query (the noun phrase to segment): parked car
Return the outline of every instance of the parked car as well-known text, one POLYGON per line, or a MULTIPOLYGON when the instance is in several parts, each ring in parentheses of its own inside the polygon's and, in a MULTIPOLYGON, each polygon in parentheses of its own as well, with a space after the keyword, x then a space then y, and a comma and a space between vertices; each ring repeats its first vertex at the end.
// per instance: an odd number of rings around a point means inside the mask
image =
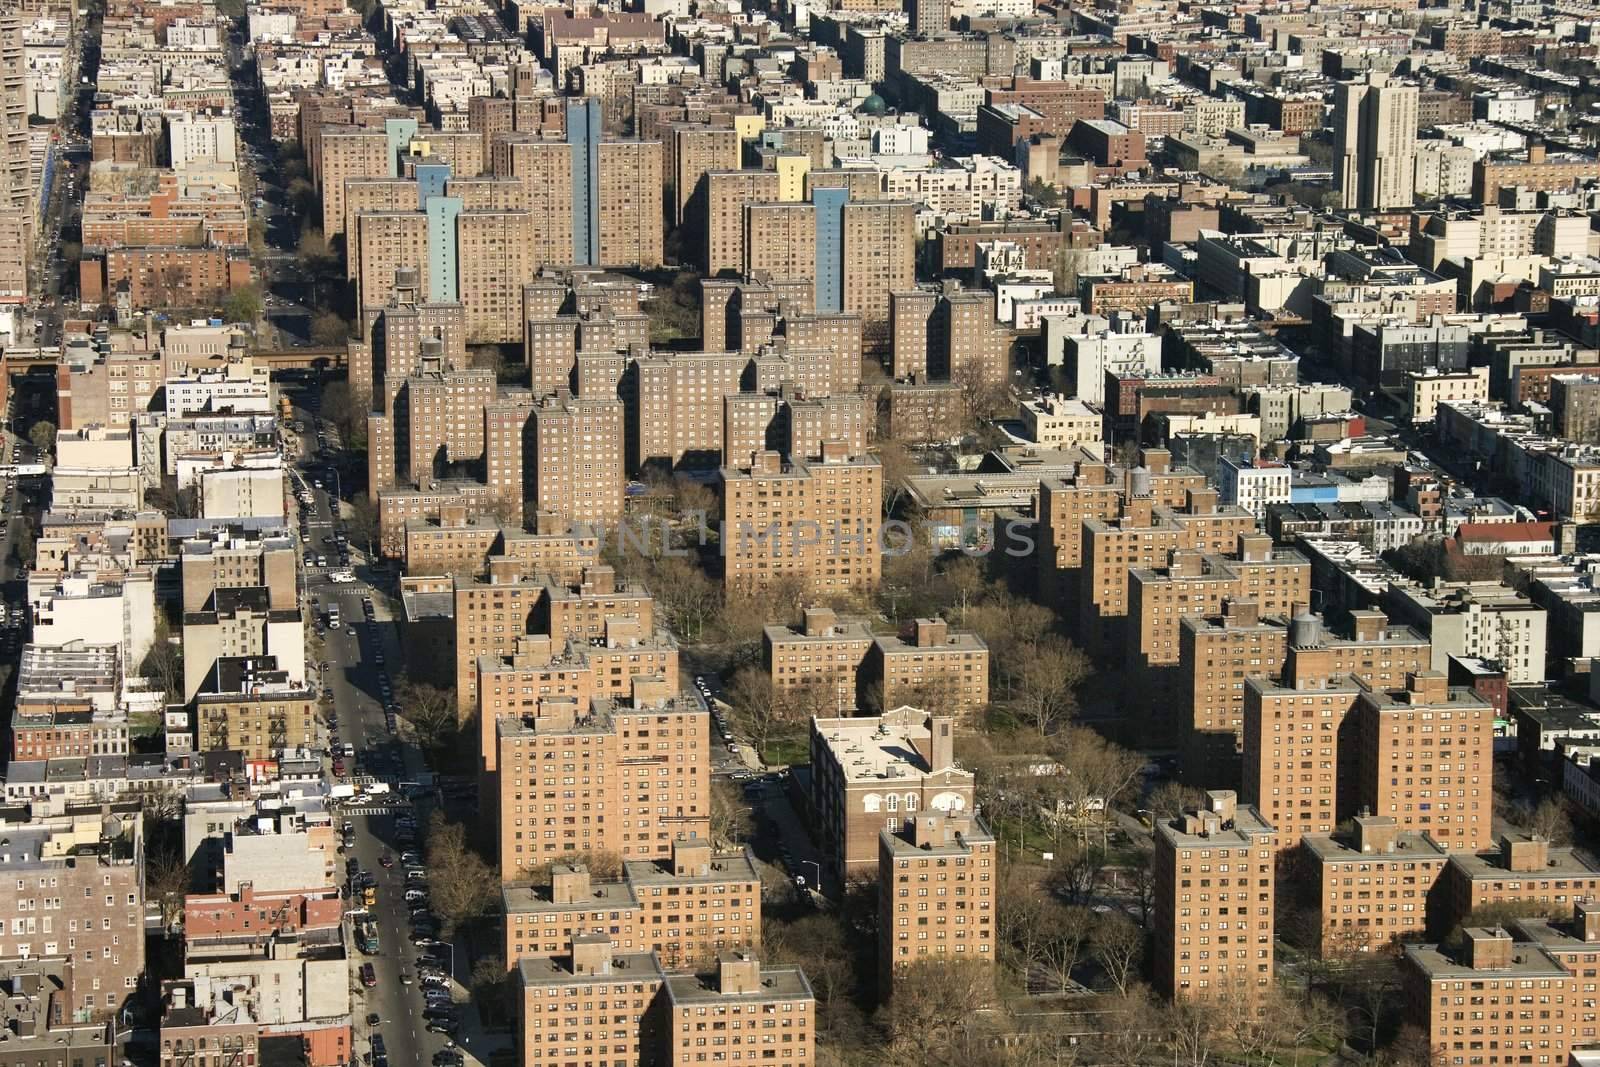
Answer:
POLYGON ((371 988, 377 986, 377 979, 375 969, 372 963, 369 962, 362 965, 360 971, 360 979, 364 987, 371 988))

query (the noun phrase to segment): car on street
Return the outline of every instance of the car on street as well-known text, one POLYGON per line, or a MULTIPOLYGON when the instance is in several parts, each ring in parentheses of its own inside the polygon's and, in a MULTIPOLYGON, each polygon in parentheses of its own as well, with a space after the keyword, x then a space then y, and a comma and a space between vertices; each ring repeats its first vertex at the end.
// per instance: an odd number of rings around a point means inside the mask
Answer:
POLYGON ((371 988, 377 986, 377 979, 375 969, 372 963, 363 963, 360 969, 360 979, 364 987, 371 988))
POLYGON ((459 1030, 459 1022, 452 1019, 448 1020, 434 1019, 428 1023, 426 1028, 427 1032, 449 1035, 455 1035, 459 1030))
POLYGON ((412 975, 408 972, 401 972, 399 978, 403 986, 404 985, 411 985, 413 981, 412 975))
POLYGON ((380 856, 379 862, 381 866, 387 869, 393 867, 395 862, 393 857, 390 853, 386 852, 380 856))

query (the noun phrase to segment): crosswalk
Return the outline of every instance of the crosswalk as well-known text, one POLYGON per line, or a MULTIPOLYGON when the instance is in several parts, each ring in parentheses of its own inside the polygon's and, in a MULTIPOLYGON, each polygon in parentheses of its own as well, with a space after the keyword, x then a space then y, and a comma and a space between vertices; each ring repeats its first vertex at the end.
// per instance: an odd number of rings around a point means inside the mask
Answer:
POLYGON ((391 804, 383 804, 379 805, 370 805, 340 808, 342 814, 377 815, 385 815, 392 814, 399 805, 391 804))

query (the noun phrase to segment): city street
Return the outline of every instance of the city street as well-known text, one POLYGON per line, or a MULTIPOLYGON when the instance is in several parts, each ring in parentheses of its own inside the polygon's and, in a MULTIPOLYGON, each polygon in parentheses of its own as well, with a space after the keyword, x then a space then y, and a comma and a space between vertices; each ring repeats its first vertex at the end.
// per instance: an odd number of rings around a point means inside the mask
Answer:
MULTIPOLYGON (((387 782, 389 792, 354 799, 335 812, 336 823, 352 823, 355 845, 344 853, 376 878, 376 904, 369 910, 379 928, 380 951, 375 955, 362 954, 351 939, 351 978, 356 1047, 365 1062, 374 1033, 381 1034, 390 1067, 430 1067, 433 1054, 448 1046, 446 1035, 427 1033, 420 987, 415 984, 418 950, 410 942, 409 908, 404 899, 403 848, 397 840, 397 819, 408 814, 417 822, 419 844, 410 847, 424 852, 420 839, 432 806, 428 796, 414 802, 400 795, 401 782, 430 782, 426 761, 402 719, 394 733, 389 732, 379 678, 395 683, 394 665, 400 661, 400 646, 386 598, 360 577, 362 560, 352 553, 356 582, 334 582, 329 574, 339 568, 333 559, 328 567, 304 567, 305 608, 308 624, 323 628, 319 646, 326 670, 312 666, 317 685, 332 690, 331 736, 353 747, 356 754, 344 777, 334 775, 330 758, 327 773, 332 781, 387 782), (362 964, 373 963, 377 985, 366 989, 358 978, 362 964), (328 607, 337 606, 342 620, 336 629, 326 625, 328 607), (385 852, 398 861, 387 869, 380 861, 385 852), (365 603, 372 603, 373 619, 367 622, 365 603), (373 1013, 381 1020, 375 1027, 366 1022, 373 1013), (401 974, 411 976, 413 985, 403 984, 401 974)), ((330 483, 316 489, 326 463, 315 460, 318 421, 315 410, 299 406, 294 415, 308 428, 301 441, 301 464, 314 501, 307 514, 306 548, 329 556, 334 546, 323 542, 343 529, 335 520, 336 501, 330 483)), ((473 1006, 461 1004, 462 1050, 470 1066, 474 1046, 486 1048, 473 1006)), ((458 977, 470 974, 470 960, 456 959, 458 977)), ((458 1002, 466 999, 465 988, 458 984, 452 989, 458 1002)))

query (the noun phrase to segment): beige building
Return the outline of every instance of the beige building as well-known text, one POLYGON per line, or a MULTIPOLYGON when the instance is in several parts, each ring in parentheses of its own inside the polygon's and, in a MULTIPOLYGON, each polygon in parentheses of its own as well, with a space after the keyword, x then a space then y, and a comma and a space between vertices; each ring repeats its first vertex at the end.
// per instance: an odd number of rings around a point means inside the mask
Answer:
POLYGON ((886 710, 910 704, 930 710, 934 715, 964 717, 987 708, 989 692, 989 650, 981 638, 971 632, 953 633, 943 619, 916 619, 907 638, 897 635, 875 636, 865 664, 865 684, 873 690, 878 708, 886 710))
POLYGON ((655 1005, 666 976, 654 953, 615 953, 608 934, 590 934, 573 937, 565 955, 523 957, 514 964, 519 993, 516 1031, 521 1063, 527 1067, 563 1067, 574 1062, 596 1067, 605 1064, 636 1064, 654 1062, 656 1050, 665 1039, 664 1024, 655 1005))
POLYGON ((538 716, 498 720, 497 791, 501 873, 504 882, 518 881, 528 869, 577 853, 609 851, 631 860, 671 856, 673 839, 687 835, 709 838, 709 713, 703 703, 691 696, 674 696, 666 679, 636 678, 631 701, 596 700, 587 716, 578 717, 571 706, 544 706, 538 716))
POLYGON ((765 627, 763 634, 764 658, 775 697, 809 706, 821 705, 821 710, 843 714, 858 707, 859 672, 875 642, 868 624, 858 620, 840 620, 832 610, 824 607, 807 607, 800 627, 775 625, 765 627))
POLYGON ((747 204, 779 201, 780 174, 771 170, 712 170, 705 175, 705 232, 703 236, 703 259, 707 278, 715 278, 726 270, 743 271, 746 263, 746 232, 745 209, 747 204))
POLYGON ((1568 1049, 1576 1042, 1580 997, 1574 975, 1538 943, 1516 942, 1505 929, 1467 928, 1460 948, 1449 951, 1440 945, 1414 944, 1404 947, 1406 998, 1405 1017, 1423 1026, 1432 1059, 1441 1064, 1480 1064, 1484 1067, 1510 1067, 1527 1064, 1559 1065, 1568 1062, 1568 1049), (1529 1011, 1530 1000, 1537 1001, 1537 1010, 1529 1011))
POLYGON ((1213 615, 1180 618, 1178 679, 1175 688, 1180 707, 1188 710, 1184 757, 1186 772, 1204 779, 1235 766, 1242 743, 1247 679, 1279 680, 1289 659, 1291 645, 1323 648, 1331 655, 1333 675, 1352 675, 1364 684, 1384 689, 1404 686, 1407 675, 1430 667, 1431 645, 1411 627, 1391 625, 1382 611, 1352 611, 1349 634, 1344 636, 1326 633, 1318 616, 1299 615, 1292 622, 1284 616, 1265 616, 1253 600, 1229 600, 1213 615))
POLYGON ((1205 808, 1156 825, 1154 859, 1154 980, 1157 990, 1172 999, 1212 1000, 1265 998, 1274 981, 1275 856, 1272 827, 1255 808, 1239 806, 1233 791, 1211 791, 1205 808))
POLYGON ((761 880, 749 850, 717 851, 704 838, 680 837, 673 841, 669 859, 626 862, 618 880, 597 881, 583 865, 555 865, 548 886, 516 883, 504 886, 505 958, 512 965, 525 956, 557 955, 575 936, 604 934, 619 953, 654 952, 669 970, 703 966, 725 949, 759 945, 761 880))
POLYGON ((1318 951, 1323 958, 1341 959, 1357 953, 1380 952, 1406 941, 1420 940, 1430 927, 1430 914, 1449 854, 1425 833, 1402 831, 1390 816, 1357 815, 1348 834, 1304 834, 1301 843, 1313 882, 1307 895, 1320 916, 1318 951))
POLYGON ((1401 828, 1428 833, 1444 847, 1453 851, 1470 851, 1486 847, 1492 839, 1493 793, 1492 790, 1495 707, 1470 689, 1449 687, 1444 674, 1431 670, 1410 676, 1405 691, 1363 691, 1356 712, 1362 751, 1356 780, 1360 803, 1377 814, 1393 816, 1401 828))
POLYGON ((921 959, 974 960, 991 964, 995 959, 994 881, 997 868, 994 837, 976 816, 921 812, 908 819, 902 831, 879 831, 879 996, 890 997, 896 972, 921 959))
POLYGON ((1030 440, 1038 444, 1052 448, 1068 449, 1075 446, 1104 447, 1103 414, 1081 400, 1050 395, 1037 399, 1023 401, 1019 406, 1019 417, 1030 440))
POLYGON ((623 490, 624 410, 619 400, 573 398, 559 395, 542 401, 533 408, 532 492, 528 501, 537 511, 553 513, 569 521, 603 526, 615 523, 623 514, 623 490))
POLYGON ((1440 371, 1436 368, 1419 371, 1409 371, 1405 374, 1409 418, 1413 424, 1431 423, 1434 419, 1438 404, 1443 401, 1477 402, 1488 400, 1489 369, 1486 365, 1458 371, 1440 371))
POLYGON ((667 1039, 665 1056, 657 1061, 669 1067, 689 1067, 716 1058, 714 1062, 791 1064, 807 1067, 814 1062, 816 1033, 815 998, 803 972, 793 967, 762 968, 757 958, 748 951, 728 951, 721 954, 713 974, 671 975, 664 982, 667 1039))
POLYGON ((313 750, 317 747, 317 695, 311 688, 291 682, 272 657, 266 657, 259 661, 237 658, 217 659, 214 671, 194 701, 197 752, 239 750, 249 759, 268 759, 293 749, 313 750))
MULTIPOLYGON (((671 470, 685 465, 708 466, 723 454, 725 397, 740 393, 750 359, 742 354, 707 351, 690 353, 653 353, 633 361, 628 434, 630 444, 629 471, 637 472, 653 466, 671 470)), ((748 454, 736 458, 748 462, 748 454)))
POLYGON ((722 468, 721 514, 724 543, 725 589, 730 596, 755 594, 784 579, 798 580, 812 596, 830 596, 871 590, 877 586, 881 564, 880 523, 882 469, 874 457, 848 455, 840 443, 824 442, 820 461, 785 464, 778 452, 763 452, 753 457, 750 465, 722 468))

